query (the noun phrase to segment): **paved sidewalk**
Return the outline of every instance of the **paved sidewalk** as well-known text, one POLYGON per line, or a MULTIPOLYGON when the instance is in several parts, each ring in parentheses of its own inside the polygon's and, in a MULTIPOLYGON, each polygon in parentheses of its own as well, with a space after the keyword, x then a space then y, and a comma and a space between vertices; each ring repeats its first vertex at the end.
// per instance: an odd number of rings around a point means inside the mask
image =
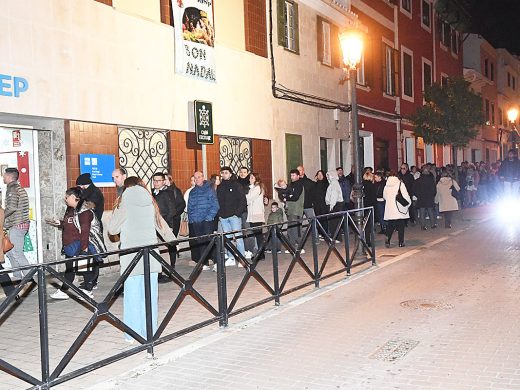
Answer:
MULTIPOLYGON (((37 313, 37 298, 35 293, 31 293, 21 304, 15 305, 8 315, 0 318, 0 330, 2 334, 0 341, 0 356, 12 364, 20 367, 36 377, 40 377, 39 356, 39 343, 37 313)), ((91 316, 91 312, 82 303, 72 300, 63 302, 49 301, 49 330, 51 357, 51 370, 67 350, 91 316)), ((484 209, 474 209, 465 212, 463 218, 455 221, 453 230, 437 229, 424 232, 415 227, 407 230, 407 247, 386 249, 383 245, 383 236, 377 236, 378 262, 384 263, 413 248, 423 248, 448 233, 454 234, 459 231, 473 227, 487 215, 484 209)), ((100 359, 125 350, 128 346, 124 341, 120 331, 102 321, 96 328, 64 372, 68 372, 100 359)), ((125 372, 146 362, 146 353, 141 353, 66 383, 57 387, 64 389, 73 389, 84 388, 125 372)), ((219 330, 216 324, 156 347, 156 355, 160 358, 185 346, 193 348, 193 342, 203 342, 208 335, 225 335, 228 330, 219 330)), ((197 322, 210 318, 210 314, 192 299, 187 298, 169 326, 167 332, 178 330, 197 322)), ((216 274, 212 272, 204 272, 196 283, 196 287, 213 306, 217 308, 216 274)), ((179 290, 175 284, 160 285, 159 318, 163 317, 179 290)), ((238 303, 239 308, 268 295, 256 281, 250 281, 238 303)), ((228 294, 232 297, 240 282, 245 270, 238 268, 228 269, 228 294)), ((230 319, 230 325, 262 314, 272 308, 273 304, 268 304, 230 319)), ((101 277, 99 290, 94 291, 98 299, 104 297, 118 275, 114 274, 101 277)), ((28 388, 23 382, 0 371, 0 381, 6 388, 15 389, 28 388)), ((297 285, 310 279, 297 265, 287 287, 297 285)), ((283 310, 289 302, 305 294, 313 291, 314 287, 310 287, 282 298, 282 306, 276 310, 283 310)), ((193 268, 188 265, 188 260, 181 260, 176 268, 183 276, 187 276, 193 268)), ((273 273, 267 261, 260 264, 260 273, 266 277, 273 273)), ((119 298, 114 304, 111 311, 120 318, 122 313, 122 302, 119 298)), ((339 268, 339 261, 332 259, 326 269, 329 272, 339 268)), ((288 267, 290 260, 289 255, 281 255, 280 262, 284 268, 288 267)), ((344 275, 339 275, 326 281, 322 286, 345 279, 344 275)), ((312 251, 308 250, 306 254, 302 256, 308 265, 312 263, 312 251)), ((325 246, 320 244, 321 251, 325 251, 325 246)), ((368 263, 364 268, 370 268, 368 263)), ((362 271, 358 269, 352 272, 362 271)))
POLYGON ((517 325, 520 314, 520 238, 517 231, 508 226, 499 227, 487 222, 419 250, 413 249, 397 258, 354 276, 347 282, 323 289, 263 315, 256 320, 237 325, 183 351, 178 351, 132 373, 93 388, 99 389, 431 389, 520 389, 520 330, 517 325))

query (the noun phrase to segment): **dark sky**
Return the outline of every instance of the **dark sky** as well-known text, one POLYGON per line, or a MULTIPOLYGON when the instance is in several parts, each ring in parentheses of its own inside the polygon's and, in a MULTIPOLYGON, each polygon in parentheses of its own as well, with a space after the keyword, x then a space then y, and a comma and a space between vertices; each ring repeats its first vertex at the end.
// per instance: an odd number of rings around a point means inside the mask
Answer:
POLYGON ((473 15, 473 26, 472 30, 480 34, 496 48, 505 48, 514 54, 520 55, 520 0, 470 0, 470 11, 473 15))

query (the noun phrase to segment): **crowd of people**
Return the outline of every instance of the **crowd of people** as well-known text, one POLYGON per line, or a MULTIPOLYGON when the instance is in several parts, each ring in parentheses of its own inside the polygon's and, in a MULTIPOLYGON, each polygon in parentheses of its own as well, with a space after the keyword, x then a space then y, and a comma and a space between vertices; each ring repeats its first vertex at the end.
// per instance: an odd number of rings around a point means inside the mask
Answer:
MULTIPOLYGON (((354 170, 345 176, 342 166, 329 172, 317 171, 313 180, 306 175, 305 168, 301 165, 290 171, 290 181, 278 180, 274 186, 274 195, 272 199, 260 174, 242 166, 236 173, 227 165, 207 180, 199 170, 192 175, 190 188, 183 194, 168 173, 155 172, 150 190, 140 178, 128 175, 124 168, 115 169, 112 174, 117 194, 111 217, 106 224, 107 236, 122 249, 174 241, 181 232, 181 222, 188 225, 183 234, 200 238, 190 241, 191 259, 195 262, 203 261, 203 271, 216 270, 215 249, 208 245, 211 233, 222 232, 235 243, 235 250, 225 249, 225 267, 244 266, 236 257, 238 253, 245 259, 263 260, 266 253, 283 250, 280 240, 275 248, 271 246, 262 228, 266 224, 287 223, 287 253, 305 253, 301 238, 301 223, 303 219, 319 216, 320 240, 339 242, 344 239, 338 216, 328 214, 353 209, 354 170), (248 234, 241 233, 241 229, 250 229, 248 234)), ((402 163, 398 172, 363 168, 362 176, 364 207, 373 207, 379 233, 386 235, 385 244, 389 248, 394 231, 398 231, 398 246, 405 247, 405 228, 418 223, 422 230, 436 229, 441 218, 447 230, 452 227, 454 213, 462 207, 473 207, 493 201, 503 195, 518 196, 520 188, 520 163, 516 150, 511 150, 506 160, 492 164, 463 162, 460 166, 437 167, 429 163, 418 167, 402 163)), ((98 282, 99 268, 106 250, 102 217, 105 206, 102 192, 95 186, 89 174, 81 174, 76 181, 76 186, 68 189, 64 198, 66 209, 62 218, 45 218, 46 222, 62 230, 62 252, 66 260, 64 278, 71 285, 79 271, 84 279, 78 288, 91 299, 98 282), (91 255, 90 260, 81 262, 73 259, 85 255, 91 255)), ((13 268, 28 265, 23 249, 24 238, 29 228, 29 203, 27 194, 18 181, 19 171, 15 168, 7 168, 2 176, 7 188, 4 208, 0 207, 0 227, 5 230, 14 247, 6 253, 13 268)), ((139 336, 146 337, 146 315, 144 295, 144 267, 142 259, 133 264, 134 254, 120 256, 121 274, 132 265, 124 285, 124 320, 139 336)), ((158 284, 172 281, 158 261, 150 257, 150 279, 152 302, 152 324, 156 329, 158 284)), ((0 275, 0 283, 6 295, 10 295, 27 271, 15 271, 12 279, 6 274, 0 275)), ((64 283, 50 297, 59 300, 69 299, 69 286, 64 283)), ((179 253, 175 244, 167 247, 171 266, 175 268, 179 253)), ((4 251, 0 246, 0 270, 4 259, 4 251)), ((132 343, 134 338, 127 334, 126 339, 132 343)))

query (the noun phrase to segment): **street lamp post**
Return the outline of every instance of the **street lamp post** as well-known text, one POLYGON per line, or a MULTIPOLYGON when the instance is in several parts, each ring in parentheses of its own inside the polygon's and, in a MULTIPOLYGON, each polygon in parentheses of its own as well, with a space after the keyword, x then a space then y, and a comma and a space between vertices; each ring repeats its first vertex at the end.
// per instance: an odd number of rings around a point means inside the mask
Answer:
MULTIPOLYGON (((517 132, 516 126, 515 124, 519 114, 519 110, 515 107, 511 107, 507 112, 508 119, 511 124, 512 127, 514 132, 517 132)), ((512 147, 513 149, 517 149, 517 144, 516 140, 517 138, 516 136, 512 134, 512 147)))
MULTIPOLYGON (((340 42, 343 55, 344 71, 348 74, 351 96, 351 126, 353 150, 354 170, 355 181, 352 194, 356 209, 363 209, 363 196, 362 173, 363 165, 361 159, 361 154, 359 149, 360 139, 358 124, 358 116, 356 86, 357 82, 357 67, 361 60, 363 45, 363 41, 360 33, 356 30, 351 29, 343 32, 340 36, 340 42)), ((355 221, 360 233, 363 234, 364 215, 363 210, 355 213, 355 221)), ((361 254, 361 240, 357 240, 357 244, 352 255, 361 254)), ((348 236, 345 232, 345 240, 348 236)))

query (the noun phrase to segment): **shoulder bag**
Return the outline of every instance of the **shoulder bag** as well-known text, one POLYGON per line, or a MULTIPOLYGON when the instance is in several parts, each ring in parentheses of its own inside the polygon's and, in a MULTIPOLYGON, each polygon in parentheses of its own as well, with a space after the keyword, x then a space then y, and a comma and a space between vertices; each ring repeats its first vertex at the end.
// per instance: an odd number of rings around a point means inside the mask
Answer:
POLYGON ((409 206, 410 202, 403 197, 401 190, 401 186, 402 182, 400 182, 398 191, 396 195, 396 201, 404 207, 405 207, 409 206))
POLYGON ((3 236, 2 238, 3 242, 3 252, 4 254, 10 251, 14 246, 12 242, 10 240, 7 231, 3 230, 2 232, 3 236))

